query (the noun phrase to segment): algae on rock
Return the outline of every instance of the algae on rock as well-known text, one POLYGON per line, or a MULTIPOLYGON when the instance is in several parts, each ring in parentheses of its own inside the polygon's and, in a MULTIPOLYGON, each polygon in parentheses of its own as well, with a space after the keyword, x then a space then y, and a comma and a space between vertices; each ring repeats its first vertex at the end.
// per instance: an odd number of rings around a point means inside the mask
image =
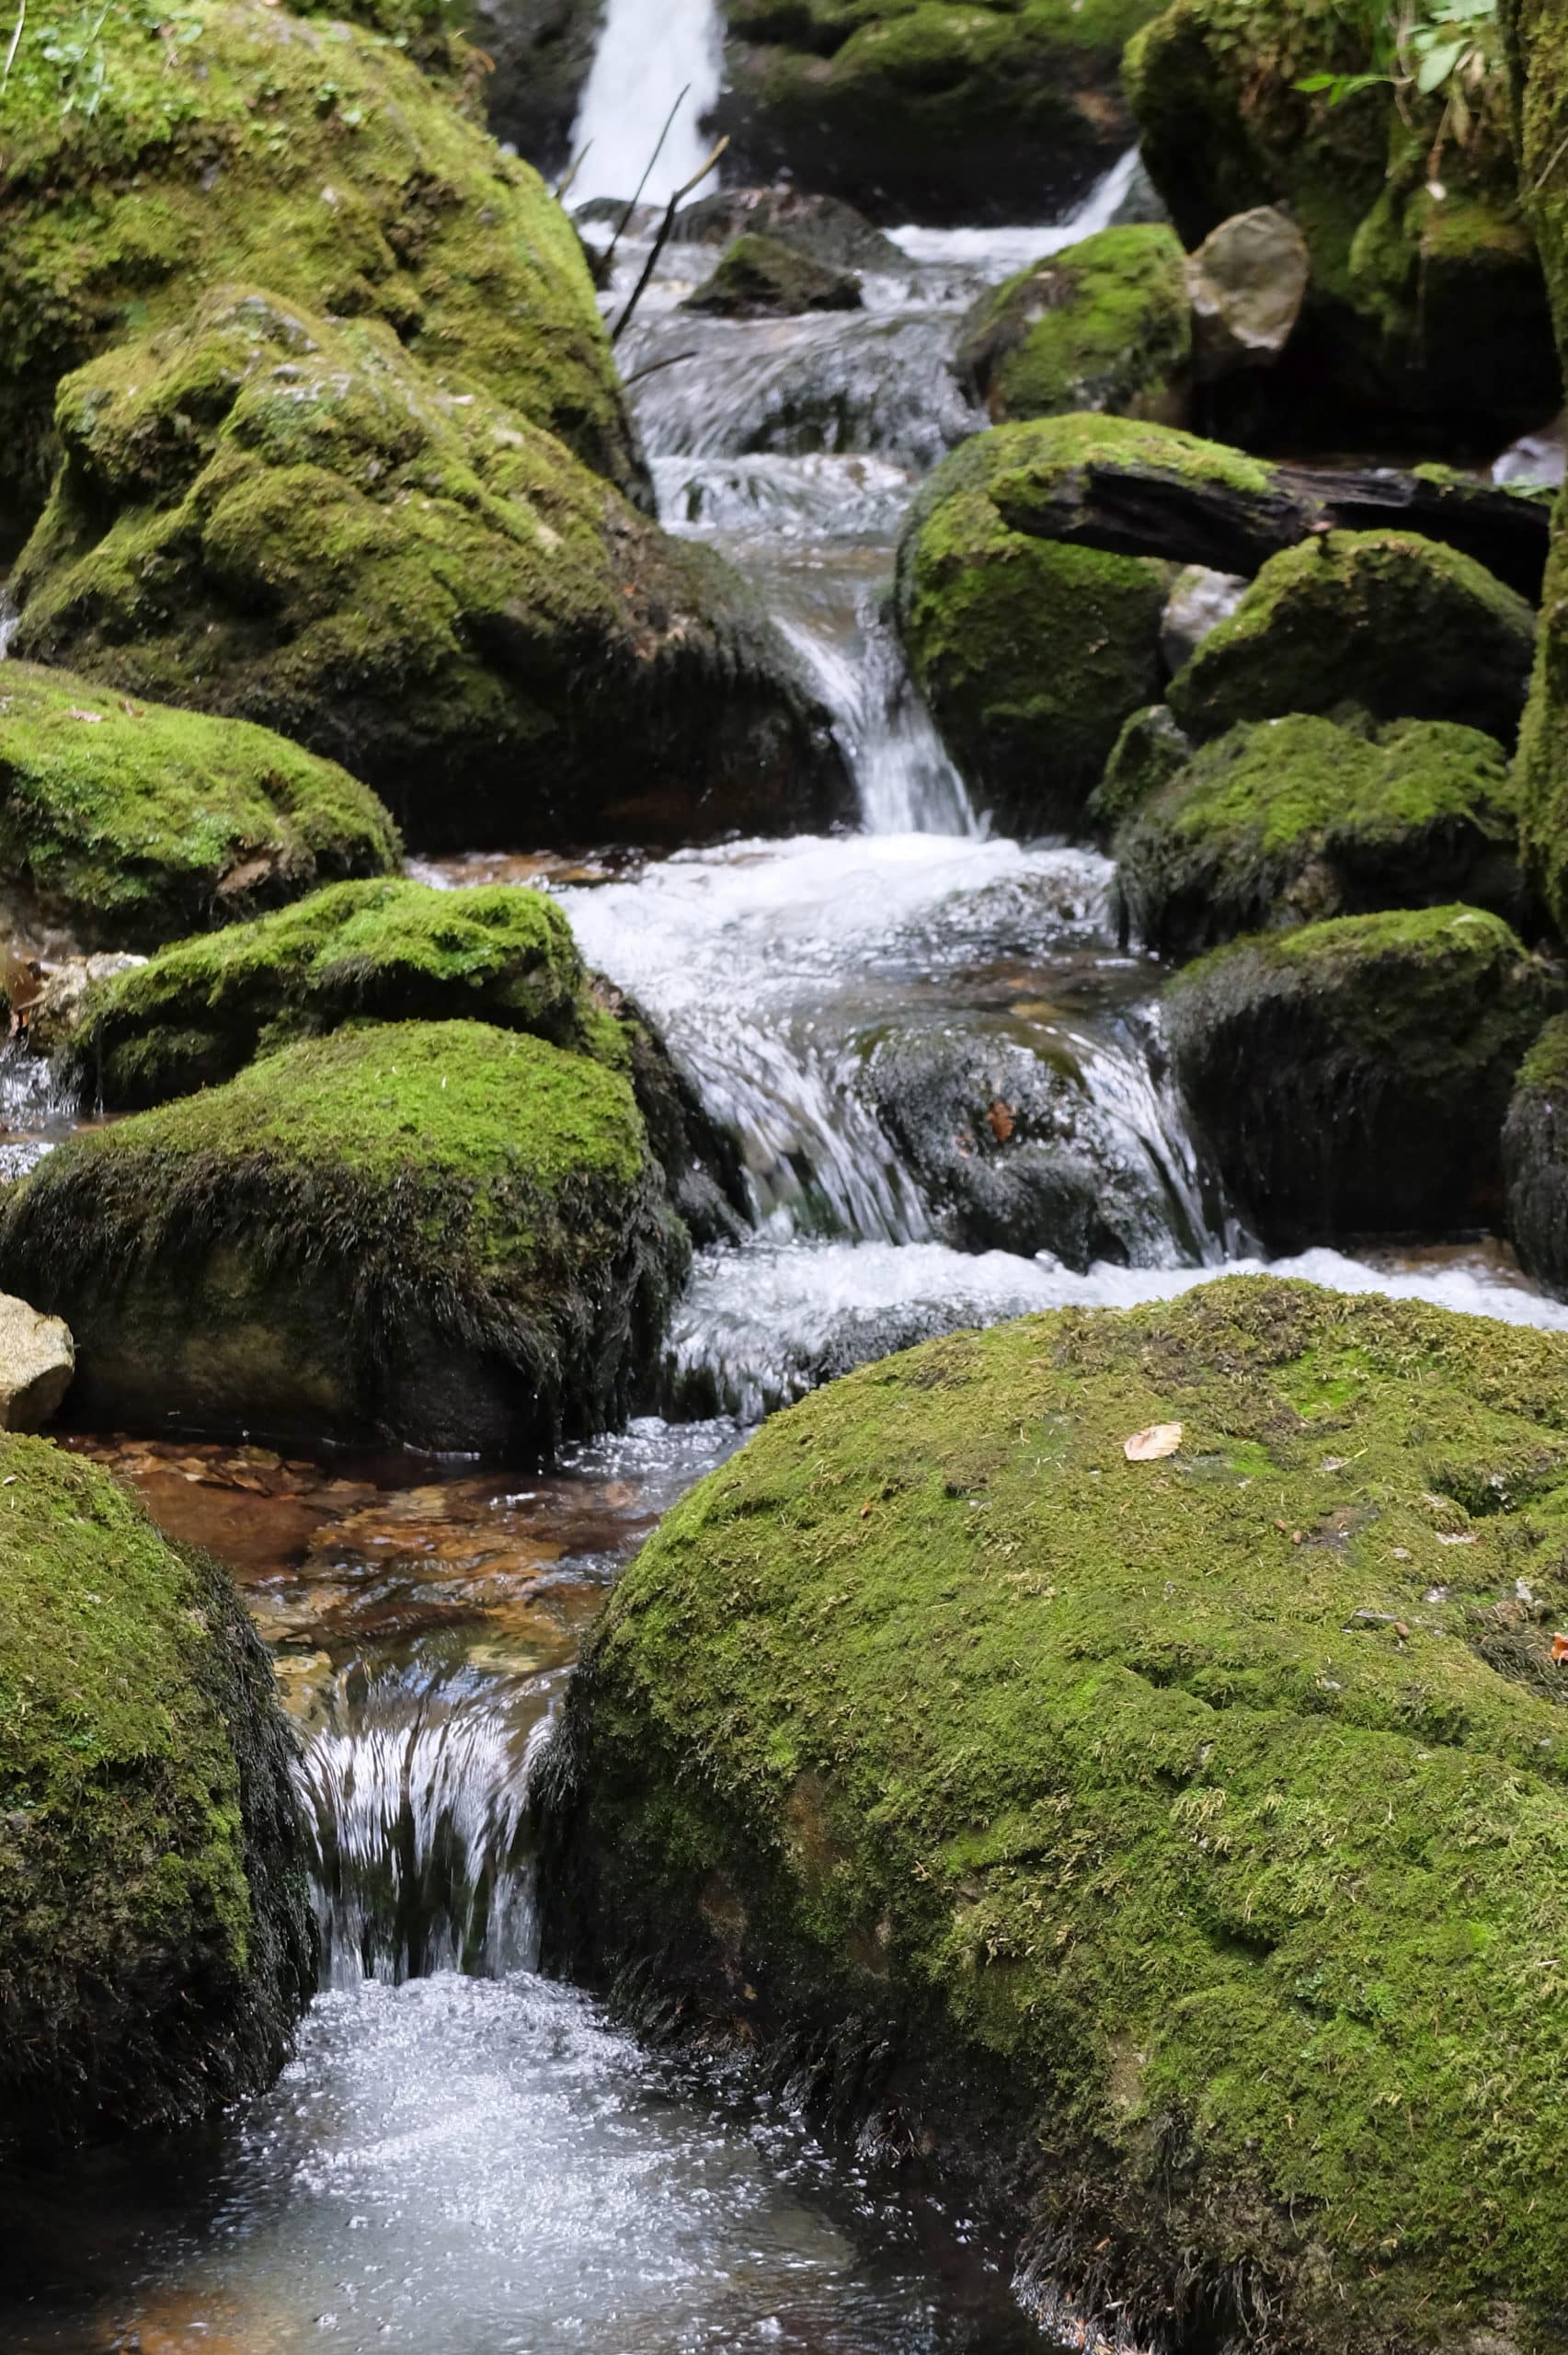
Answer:
POLYGON ((689 1260, 689 1237, 669 1204, 627 1078, 584 1055, 480 1021, 357 1027, 282 1048, 220 1086, 67 1141, 6 1196, 0 1212, 0 1281, 68 1320, 78 1341, 77 1412, 102 1426, 398 1442, 465 1450, 549 1445, 565 1431, 593 1430, 623 1414, 662 1333, 670 1296, 689 1260))
POLYGON ((979 297, 965 322, 954 363, 962 384, 995 423, 1087 410, 1185 424, 1192 350, 1192 320, 1182 247, 1168 226, 1141 224, 1105 229, 1024 270, 979 297))
MULTIPOLYGON (((1163 957, 1187 958, 1242 934, 1395 908, 1467 902, 1521 924, 1530 910, 1518 863, 1515 794, 1505 758, 1493 737, 1443 722, 1399 721, 1374 733, 1355 731, 1316 716, 1298 716, 1241 725, 1185 757, 1172 749, 1165 773, 1149 779, 1114 839, 1117 891, 1127 924, 1146 945, 1163 957)), ((1097 797, 1101 806, 1131 792, 1125 735, 1119 769, 1097 797)), ((1156 757, 1164 764, 1168 747, 1162 737, 1156 757)))
POLYGON ((665 840, 824 822, 841 812, 848 785, 822 715, 768 618, 717 557, 662 534, 549 435, 479 391, 449 391, 378 320, 327 321, 255 289, 219 288, 185 322, 117 348, 63 382, 57 411, 65 464, 12 584, 22 607, 16 648, 122 688, 260 719, 343 764, 383 793, 417 844, 578 841, 616 834, 665 840))
POLYGON ((299 896, 329 878, 381 875, 396 865, 400 849, 395 830, 373 795, 340 768, 266 729, 239 719, 217 719, 132 700, 55 670, 9 659, 0 672, 0 914, 26 932, 58 925, 90 947, 150 948, 204 925, 220 925, 299 896))
POLYGON ((1163 1001, 1173 1068, 1193 1120, 1244 1215, 1271 1248, 1285 1250, 1373 1234, 1435 1234, 1501 1223, 1504 1195, 1500 1139, 1515 1073, 1546 1016, 1562 1003, 1562 975, 1528 954, 1501 918, 1471 908, 1454 906, 1349 916, 1239 941, 1214 951, 1168 982, 1163 1001))
POLYGON ((1125 1314, 1065 1312, 937 1341, 855 1373, 777 1417, 670 1513, 620 1583, 574 1681, 549 1773, 544 1871, 547 1959, 649 1995, 695 2030, 799 2060, 823 2105, 950 2170, 1016 2260, 1139 2343, 1311 2348, 1325 2355, 1474 2349, 1502 2308, 1513 2347, 1559 2350, 1568 2289, 1568 2103, 1559 2006, 1540 1994, 1568 1901, 1568 1720, 1550 1647, 1568 1608, 1568 1338, 1404 1304, 1252 1277, 1125 1314), (1129 1435, 1178 1422, 1180 1452, 1162 1463, 1128 1463, 1129 1435))
POLYGON ((863 304, 862 285, 854 272, 817 259, 792 245, 765 234, 748 232, 734 240, 710 275, 680 306, 686 311, 715 316, 742 318, 860 309, 863 304))
POLYGON ((0 1436, 0 2144, 103 2138, 138 2128, 184 2126, 266 2085, 281 2064, 315 1975, 304 1827, 292 1782, 292 1744, 276 1701, 269 1664, 226 1575, 207 1558, 166 1542, 112 1477, 40 1441, 0 1436))

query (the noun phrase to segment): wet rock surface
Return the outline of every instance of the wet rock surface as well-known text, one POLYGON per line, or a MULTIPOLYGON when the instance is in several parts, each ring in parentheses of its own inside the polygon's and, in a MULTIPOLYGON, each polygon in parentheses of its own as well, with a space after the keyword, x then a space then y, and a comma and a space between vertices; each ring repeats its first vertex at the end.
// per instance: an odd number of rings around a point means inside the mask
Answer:
POLYGON ((723 318, 788 316, 804 313, 855 311, 863 306, 862 284, 853 271, 823 261, 769 234, 750 231, 738 237, 708 279, 686 299, 681 308, 696 314, 723 318))

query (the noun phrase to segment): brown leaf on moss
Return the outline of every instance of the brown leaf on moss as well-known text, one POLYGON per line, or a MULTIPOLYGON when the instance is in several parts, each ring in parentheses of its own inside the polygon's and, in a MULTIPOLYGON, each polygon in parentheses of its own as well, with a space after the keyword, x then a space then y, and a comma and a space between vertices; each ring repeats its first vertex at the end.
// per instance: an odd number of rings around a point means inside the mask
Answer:
POLYGON ((998 1098, 992 1104, 987 1116, 989 1123, 999 1144, 1006 1144, 1013 1132, 1015 1124, 1013 1111, 1005 1102, 998 1098))
POLYGON ((1156 1424, 1132 1435, 1124 1442, 1124 1453, 1129 1462, 1143 1462, 1160 1460, 1174 1454, 1182 1443, 1183 1425, 1177 1422, 1156 1424))

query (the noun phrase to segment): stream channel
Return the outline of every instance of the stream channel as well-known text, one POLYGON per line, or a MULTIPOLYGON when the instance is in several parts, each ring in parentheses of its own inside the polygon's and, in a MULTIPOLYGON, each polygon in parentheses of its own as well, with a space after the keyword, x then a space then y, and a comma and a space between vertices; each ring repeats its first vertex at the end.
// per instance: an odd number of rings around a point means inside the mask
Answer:
MULTIPOLYGON (((875 2152, 825 2148, 781 2096, 638 2049, 584 1994, 537 1977, 528 1774, 586 1624, 656 1518, 768 1412, 849 1366, 939 1331, 1067 1303, 1131 1304, 1249 1262, 1251 1249, 1201 1164, 1162 1075, 1151 960, 1120 949, 1106 908, 1108 864, 1088 850, 989 838, 911 691, 884 615, 898 523, 917 479, 983 420, 968 409, 947 364, 958 321, 979 288, 1116 216, 1134 179, 1130 160, 1055 229, 898 233, 908 265, 866 280, 863 312, 740 324, 678 311, 717 252, 671 244, 622 352, 668 525, 720 547, 764 596, 832 710, 859 788, 862 830, 836 838, 738 844, 637 865, 478 856, 415 867, 427 880, 528 879, 560 893, 588 959, 640 999, 744 1157, 753 1231, 699 1257, 647 1414, 552 1465, 282 1459, 266 1448, 74 1440, 136 1484, 160 1522, 230 1562, 277 1660, 304 1746, 303 1779, 316 1831, 324 1984, 280 2085, 207 2140, 1 2185, 0 2344, 10 2355, 286 2355, 284 2350, 418 2349, 429 2355, 670 2355, 753 2349, 824 2355, 1001 2355, 1050 2344, 960 2213, 880 2175, 875 2152), (935 1039, 996 1056, 1026 1053, 1081 1082, 1117 1256, 1077 1272, 1051 1258, 956 1250, 876 1107, 877 1057, 935 1039)), ((613 0, 588 110, 602 119, 590 193, 647 156, 670 75, 717 53, 707 10, 679 0, 667 60, 644 58, 650 9, 613 0)), ((1419 1293, 1454 1307, 1565 1327, 1568 1311, 1530 1292, 1500 1252, 1479 1246, 1362 1262, 1319 1251, 1289 1266, 1320 1281, 1419 1293)), ((24 1064, 0 1079, 0 1151, 36 1153, 53 1117, 24 1064)), ((647 252, 629 242, 605 300, 617 312, 647 252)))

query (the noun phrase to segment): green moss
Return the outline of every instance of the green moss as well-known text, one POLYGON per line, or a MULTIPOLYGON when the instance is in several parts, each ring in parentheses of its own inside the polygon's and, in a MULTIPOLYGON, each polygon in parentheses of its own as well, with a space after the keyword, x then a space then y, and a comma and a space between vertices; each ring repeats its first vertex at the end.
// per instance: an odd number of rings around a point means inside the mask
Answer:
POLYGON ((1509 1235, 1526 1271, 1562 1297, 1568 1292, 1568 1017, 1549 1022, 1520 1064, 1504 1130, 1503 1147, 1509 1235))
POLYGON ((1331 533, 1282 552, 1265 564, 1232 615, 1207 637, 1168 690, 1171 706, 1185 728, 1207 738, 1244 720, 1359 707, 1376 718, 1444 719, 1481 729, 1511 745, 1523 707, 1535 646, 1535 618, 1528 604, 1469 556, 1409 532, 1331 533))
POLYGON ((80 1414, 130 1428, 268 1429, 353 1438, 380 1431, 418 1443, 469 1447, 537 1443, 565 1428, 593 1428, 621 1411, 658 1334, 688 1253, 685 1233, 666 1204, 628 1079, 583 1055, 478 1021, 441 1021, 351 1028, 281 1049, 221 1086, 69 1141, 8 1195, 0 1220, 0 1268, 25 1295, 57 1303, 78 1339, 80 1414))
POLYGON ((1527 909, 1517 862, 1515 798, 1505 757, 1494 739, 1442 722, 1400 722, 1371 738, 1318 718, 1300 716, 1237 727, 1188 759, 1139 800, 1115 839, 1120 894, 1134 930, 1162 956, 1189 956, 1245 932, 1393 907, 1467 901, 1518 921, 1527 909))
POLYGON ((351 1021, 467 1018, 531 1033, 624 1068, 629 1053, 619 1028, 589 998, 586 972, 567 919, 557 904, 539 890, 500 886, 450 891, 406 880, 335 886, 263 921, 178 944, 143 965, 90 991, 71 1058, 86 1090, 112 1110, 138 1109, 226 1079, 261 1054, 301 1036, 327 1033, 351 1021))
POLYGON ((1186 767, 1194 749, 1166 705, 1147 706, 1127 719, 1115 743, 1101 780, 1087 802, 1085 815, 1098 833, 1109 833, 1136 813, 1186 767))
POLYGON ((12 585, 24 608, 17 649, 129 689, 263 719, 375 784, 420 844, 538 842, 769 828, 838 814, 844 779, 822 723, 772 626, 720 560, 661 535, 546 433, 477 392, 449 393, 380 321, 327 321, 251 288, 211 293, 182 325, 120 346, 63 384, 56 410, 65 463, 12 585))
POLYGON ((141 0, 113 0, 106 11, 50 0, 29 11, 0 109, 0 488, 26 516, 47 485, 53 389, 60 376, 125 334, 184 318, 202 292, 224 281, 260 281, 289 304, 383 321, 456 391, 477 387, 562 438, 588 463, 630 488, 644 479, 580 248, 570 224, 527 166, 505 157, 391 41, 338 20, 306 19, 260 0, 190 0, 176 25, 141 0))
POLYGON ((708 279, 681 306, 686 310, 720 316, 788 316, 817 310, 843 311, 862 307, 861 282, 853 272, 823 262, 778 237, 750 232, 734 239, 708 279))
POLYGON ((201 925, 222 925, 308 890, 328 876, 381 874, 397 862, 396 832, 374 797, 342 770, 257 725, 195 716, 106 694, 87 682, 23 661, 7 661, 0 674, 0 897, 22 924, 63 924, 86 945, 147 949, 201 925))
POLYGON ((1241 941, 1213 952, 1166 985, 1164 1007, 1174 1069, 1191 1114, 1244 1212, 1273 1247, 1292 1248, 1356 1235, 1446 1231, 1502 1223, 1500 1136, 1512 1081, 1525 1051, 1562 996, 1561 976, 1526 952, 1505 922, 1474 909, 1452 907, 1346 917, 1241 941))
POLYGON ((1178 424, 1185 403, 1185 375, 1191 360, 1192 327, 1182 247, 1164 226, 1136 225, 1104 230, 1017 275, 980 297, 966 321, 955 362, 961 379, 996 423, 1089 409, 1178 424))
POLYGON ((111 1479, 42 1442, 0 1436, 0 2142, 43 2133, 67 2138, 189 2120, 265 2084, 280 2064, 314 1970, 302 1829, 290 1782, 291 1747, 272 1694, 270 1671, 227 1579, 213 1564, 168 1545, 111 1479))
POLYGON ((806 2027, 816 2068, 843 2053, 843 2093, 940 2163, 968 2162, 1044 2273, 1139 2338, 1319 2349, 1331 2355, 1462 2347, 1505 2304, 1512 2345, 1560 2349, 1568 2232, 1561 2008, 1548 1996, 1568 1893, 1568 1731, 1550 1637, 1568 1608, 1568 1344, 1561 1338, 1300 1284, 1240 1278, 1129 1314, 1067 1312, 938 1342, 850 1376, 779 1417, 670 1515, 622 1582, 569 1697, 565 1753, 572 1810, 552 1833, 581 1959, 642 1960, 757 2037, 806 2027), (1165 1420, 1182 1424, 1180 1452, 1162 1464, 1128 1464, 1126 1438, 1165 1420))
POLYGON ((979 6, 961 0, 726 0, 730 34, 721 120, 736 137, 741 175, 761 184, 784 168, 804 186, 850 198, 881 220, 1037 217, 1083 190, 1126 143, 1127 121, 1116 81, 1119 57, 1129 34, 1151 14, 1152 0, 1023 0, 1020 6, 979 6))

